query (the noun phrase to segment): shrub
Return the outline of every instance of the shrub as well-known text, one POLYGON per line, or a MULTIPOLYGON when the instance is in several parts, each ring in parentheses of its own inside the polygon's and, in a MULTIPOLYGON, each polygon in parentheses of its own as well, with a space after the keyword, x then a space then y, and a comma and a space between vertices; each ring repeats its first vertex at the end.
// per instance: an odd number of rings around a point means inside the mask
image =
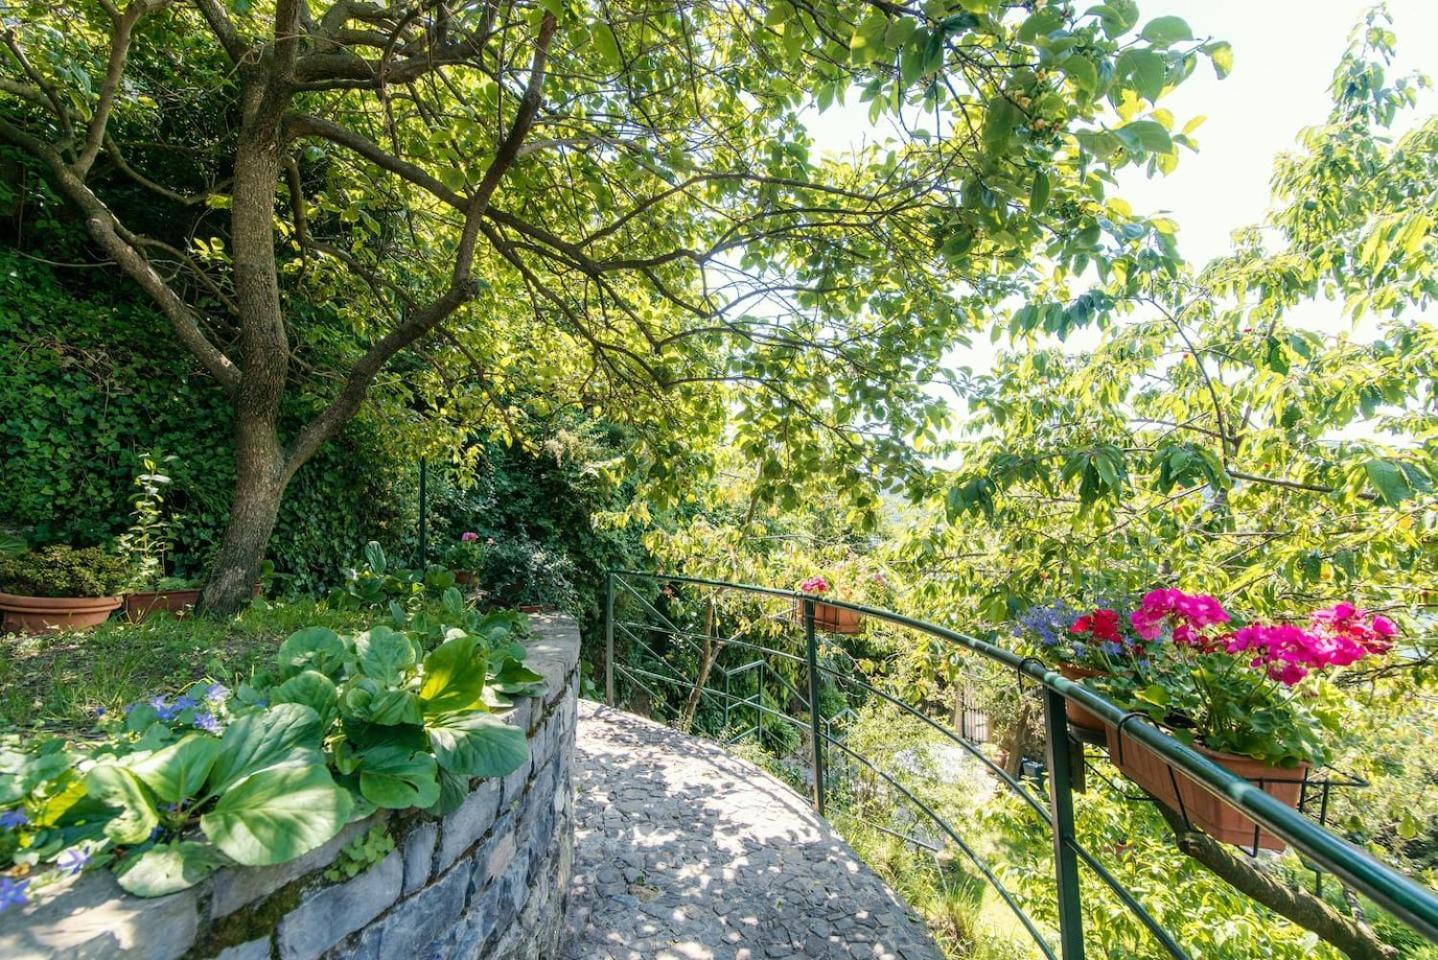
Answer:
POLYGON ((55 545, 15 556, 0 555, 0 591, 19 595, 60 598, 109 596, 124 587, 133 575, 127 559, 94 547, 78 549, 63 545, 55 545))

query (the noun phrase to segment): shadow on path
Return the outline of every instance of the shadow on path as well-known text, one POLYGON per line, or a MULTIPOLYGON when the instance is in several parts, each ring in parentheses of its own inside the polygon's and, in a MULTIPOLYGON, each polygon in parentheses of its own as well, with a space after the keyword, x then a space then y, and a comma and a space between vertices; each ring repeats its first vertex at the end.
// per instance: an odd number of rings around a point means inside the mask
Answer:
POLYGON ((573 960, 758 960, 775 957, 935 960, 940 954, 923 926, 802 799, 758 767, 729 755, 721 747, 619 711, 581 700, 576 749, 577 829, 567 957, 573 960))

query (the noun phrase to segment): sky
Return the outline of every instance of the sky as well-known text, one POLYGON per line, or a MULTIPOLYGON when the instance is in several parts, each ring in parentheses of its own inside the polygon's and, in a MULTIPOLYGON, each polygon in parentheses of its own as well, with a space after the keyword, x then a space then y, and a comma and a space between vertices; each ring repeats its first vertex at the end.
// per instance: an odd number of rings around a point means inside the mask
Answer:
MULTIPOLYGON (((1196 134, 1199 152, 1183 152, 1176 172, 1151 179, 1133 167, 1120 174, 1118 194, 1143 213, 1167 212, 1180 225, 1180 249, 1190 261, 1200 264, 1227 250, 1231 231, 1261 220, 1269 203, 1268 186, 1274 156, 1293 147, 1300 129, 1324 121, 1329 108, 1328 84, 1353 30, 1371 4, 1370 0, 1139 0, 1144 19, 1171 14, 1186 18, 1196 36, 1230 41, 1235 59, 1232 74, 1220 82, 1207 62, 1159 103, 1174 113, 1179 127, 1200 113, 1207 118, 1196 134)), ((1418 70, 1438 79, 1438 0, 1389 0, 1399 51, 1390 76, 1418 70)), ((860 105, 849 104, 813 118, 808 125, 820 149, 840 150, 874 135, 860 105)), ((1291 316, 1291 321, 1332 335, 1347 327, 1335 305, 1316 303, 1291 316)), ((982 369, 990 349, 985 336, 970 350, 958 351, 956 361, 982 369)), ((1428 89, 1414 115, 1438 110, 1438 95, 1428 89)))

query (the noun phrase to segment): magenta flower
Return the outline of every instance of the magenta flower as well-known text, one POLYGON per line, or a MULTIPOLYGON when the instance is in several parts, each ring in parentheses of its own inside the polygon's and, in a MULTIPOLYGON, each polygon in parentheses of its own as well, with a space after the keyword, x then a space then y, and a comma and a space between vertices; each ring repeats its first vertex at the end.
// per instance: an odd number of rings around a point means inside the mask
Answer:
POLYGON ((821 594, 829 591, 830 585, 823 576, 815 575, 805 580, 799 585, 799 589, 803 592, 808 593, 817 593, 821 594))
POLYGON ((460 539, 461 542, 473 542, 478 540, 479 538, 478 534, 472 531, 466 531, 461 534, 460 539))
POLYGON ((1182 645, 1201 645, 1205 640, 1202 631, 1209 627, 1228 622, 1231 618, 1216 598, 1208 595, 1190 595, 1176 589, 1157 589, 1143 596, 1139 609, 1130 614, 1130 621, 1136 633, 1145 640, 1157 639, 1165 623, 1171 627, 1174 641, 1182 645))

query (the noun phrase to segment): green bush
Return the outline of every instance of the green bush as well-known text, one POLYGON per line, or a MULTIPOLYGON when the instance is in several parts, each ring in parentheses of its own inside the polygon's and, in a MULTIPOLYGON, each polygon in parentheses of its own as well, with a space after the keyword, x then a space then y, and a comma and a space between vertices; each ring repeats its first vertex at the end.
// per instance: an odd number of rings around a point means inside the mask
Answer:
MULTIPOLYGON (((111 542, 131 525, 133 483, 145 451, 161 450, 175 458, 167 463, 166 518, 173 544, 171 573, 183 578, 201 575, 226 526, 234 484, 233 415, 221 391, 174 340, 167 321, 130 289, 129 282, 99 271, 72 271, 66 276, 9 251, 0 251, 0 474, 0 524, 35 544, 95 545, 111 542)), ((378 415, 363 415, 294 476, 285 497, 268 554, 292 589, 310 591, 336 582, 354 544, 377 538, 393 548, 408 548, 417 517, 415 466, 399 449, 398 429, 378 415)), ((282 428, 289 431, 309 411, 297 400, 282 428)))
POLYGON ((53 545, 37 551, 11 556, 0 554, 0 592, 29 596, 63 598, 112 596, 126 586, 134 572, 126 559, 95 547, 77 549, 62 545, 53 545))

